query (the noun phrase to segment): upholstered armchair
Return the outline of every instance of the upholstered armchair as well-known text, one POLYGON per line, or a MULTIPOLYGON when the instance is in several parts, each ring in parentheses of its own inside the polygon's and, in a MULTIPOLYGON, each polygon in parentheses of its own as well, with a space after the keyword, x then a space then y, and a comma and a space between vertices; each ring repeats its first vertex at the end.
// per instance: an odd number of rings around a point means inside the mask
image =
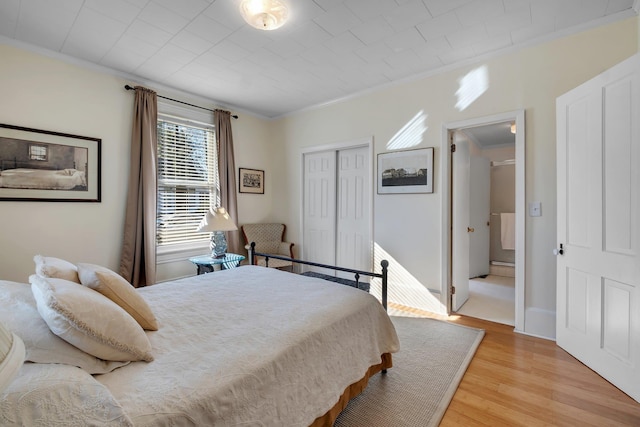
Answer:
MULTIPOLYGON (((256 224, 246 224, 241 227, 245 243, 245 248, 249 251, 251 242, 255 242, 255 251, 262 253, 283 256, 293 258, 293 249, 294 243, 283 241, 286 228, 285 224, 273 223, 260 223, 256 224)), ((277 268, 281 269, 284 268, 288 269, 292 268, 292 262, 288 261, 270 258, 268 263, 269 267, 277 268)), ((257 257, 257 265, 265 266, 265 261, 264 257, 257 257)))

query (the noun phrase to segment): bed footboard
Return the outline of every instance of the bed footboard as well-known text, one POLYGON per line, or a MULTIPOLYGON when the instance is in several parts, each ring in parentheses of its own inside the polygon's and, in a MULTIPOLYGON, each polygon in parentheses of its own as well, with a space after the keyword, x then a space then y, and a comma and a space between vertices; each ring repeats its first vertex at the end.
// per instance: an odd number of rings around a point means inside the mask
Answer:
POLYGON ((380 278, 382 282, 382 304, 385 310, 387 310, 387 296, 388 274, 388 268, 389 264, 387 260, 382 260, 380 264, 381 266, 381 273, 377 273, 329 265, 296 259, 289 257, 277 255, 261 253, 255 251, 255 242, 251 242, 248 252, 249 256, 249 261, 251 265, 257 265, 256 256, 261 256, 265 258, 265 264, 268 268, 269 259, 271 258, 289 261, 295 264, 300 264, 330 269, 354 274, 356 284, 358 284, 361 275, 380 278))

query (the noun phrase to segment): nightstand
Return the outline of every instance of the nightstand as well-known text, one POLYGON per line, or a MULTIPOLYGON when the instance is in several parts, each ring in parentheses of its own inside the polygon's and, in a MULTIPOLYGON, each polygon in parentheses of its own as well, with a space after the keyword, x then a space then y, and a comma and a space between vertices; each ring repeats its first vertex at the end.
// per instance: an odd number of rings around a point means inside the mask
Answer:
POLYGON ((203 255, 189 258, 189 261, 195 264, 197 268, 197 273, 198 275, 215 271, 215 266, 219 265, 221 270, 229 269, 237 267, 245 258, 245 256, 232 253, 226 253, 225 257, 215 258, 210 255, 203 255))

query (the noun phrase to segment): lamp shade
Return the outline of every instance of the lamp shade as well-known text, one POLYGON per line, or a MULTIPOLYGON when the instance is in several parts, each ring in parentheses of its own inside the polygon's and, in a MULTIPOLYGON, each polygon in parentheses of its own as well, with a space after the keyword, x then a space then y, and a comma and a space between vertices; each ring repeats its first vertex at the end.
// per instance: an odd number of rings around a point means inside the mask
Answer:
POLYGON ((209 209, 201 221, 197 229, 198 232, 232 231, 237 230, 238 228, 231 218, 226 209, 222 207, 220 207, 213 209, 209 209))
POLYGON ((25 357, 25 350, 23 342, 19 337, 8 330, 0 323, 0 393, 8 386, 23 364, 25 357))
POLYGON ((273 30, 282 26, 288 18, 288 9, 285 3, 280 0, 242 0, 240 6, 240 11, 243 18, 247 23, 255 28, 263 30, 273 30))

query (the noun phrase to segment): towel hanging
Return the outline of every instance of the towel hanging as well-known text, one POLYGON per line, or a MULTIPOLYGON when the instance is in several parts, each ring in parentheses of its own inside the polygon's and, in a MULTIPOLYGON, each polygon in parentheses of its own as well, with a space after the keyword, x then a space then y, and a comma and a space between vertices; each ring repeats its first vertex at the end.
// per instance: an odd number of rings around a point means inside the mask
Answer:
POLYGON ((500 213, 501 221, 501 241, 502 249, 507 250, 515 250, 515 213, 500 213))

